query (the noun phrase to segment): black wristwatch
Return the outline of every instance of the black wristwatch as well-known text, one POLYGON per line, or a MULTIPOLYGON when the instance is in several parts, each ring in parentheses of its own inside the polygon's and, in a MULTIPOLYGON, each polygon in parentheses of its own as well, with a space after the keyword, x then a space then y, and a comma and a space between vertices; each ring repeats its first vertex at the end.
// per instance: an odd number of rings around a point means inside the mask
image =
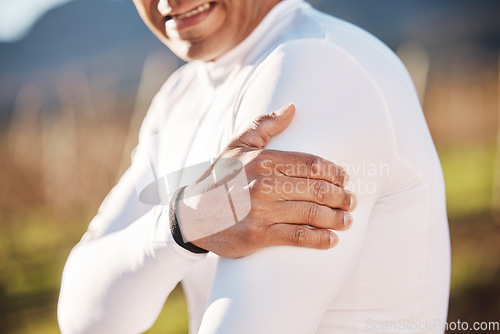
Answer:
POLYGON ((175 191, 170 201, 169 208, 169 220, 170 228, 173 238, 178 245, 187 250, 193 253, 200 254, 204 253, 208 253, 208 251, 197 246, 189 242, 185 241, 185 238, 183 237, 181 229, 180 229, 177 217, 177 213, 178 203, 182 196, 186 187, 184 187, 175 191))

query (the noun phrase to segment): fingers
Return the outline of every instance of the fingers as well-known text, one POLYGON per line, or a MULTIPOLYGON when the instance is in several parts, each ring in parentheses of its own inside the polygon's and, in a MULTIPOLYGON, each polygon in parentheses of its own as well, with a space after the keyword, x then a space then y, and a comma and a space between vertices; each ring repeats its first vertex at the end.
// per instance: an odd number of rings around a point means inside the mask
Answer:
POLYGON ((262 191, 274 194, 283 200, 290 201, 301 201, 312 202, 329 207, 334 209, 338 209, 349 212, 355 208, 357 202, 355 195, 351 192, 324 180, 320 180, 280 176, 266 182, 265 187, 262 187, 262 191))
POLYGON ((297 224, 306 225, 317 228, 326 229, 331 229, 340 231, 344 231, 351 227, 353 220, 352 216, 347 212, 340 210, 335 210, 325 206, 310 202, 305 202, 288 201, 277 204, 275 212, 279 220, 291 224, 297 224))
POLYGON ((292 103, 275 112, 259 116, 247 130, 228 145, 230 149, 238 147, 246 147, 263 148, 269 141, 272 137, 278 134, 288 127, 295 113, 295 107, 292 103))
POLYGON ((335 233, 328 230, 320 229, 315 229, 309 228, 303 225, 281 224, 274 224, 268 228, 267 236, 269 245, 275 246, 282 245, 286 245, 311 248, 320 249, 328 249, 337 245, 339 240, 337 235, 335 233))
POLYGON ((266 158, 266 164, 263 165, 269 168, 273 167, 279 172, 287 176, 291 176, 301 178, 308 178, 328 181, 340 187, 344 187, 350 179, 345 169, 323 158, 311 154, 299 152, 289 152, 274 150, 263 150, 262 159, 266 158))

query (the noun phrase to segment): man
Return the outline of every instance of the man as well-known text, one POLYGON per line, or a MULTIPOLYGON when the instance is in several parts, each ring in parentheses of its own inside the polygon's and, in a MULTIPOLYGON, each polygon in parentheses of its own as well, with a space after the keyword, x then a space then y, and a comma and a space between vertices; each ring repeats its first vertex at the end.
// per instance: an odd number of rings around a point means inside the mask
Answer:
MULTIPOLYGON (((72 251, 63 276, 58 312, 62 333, 138 333, 152 326, 172 288, 181 280, 187 297, 191 333, 373 333, 390 329, 410 333, 442 333, 447 311, 449 280, 449 243, 442 174, 436 153, 409 76, 395 55, 377 39, 356 27, 316 11, 302 0, 159 0, 135 0, 140 15, 153 32, 180 57, 190 62, 172 75, 156 97, 142 127, 140 137, 150 153, 150 161, 135 156, 131 168, 137 178, 125 175, 103 205, 103 211, 93 220, 83 241, 72 251), (216 157, 239 160, 245 167, 248 187, 230 184, 242 168, 221 178, 216 175, 220 159, 200 180, 176 191, 170 203, 169 218, 164 207, 139 204, 135 191, 153 167, 170 174, 216 157), (298 151, 318 155, 343 166, 349 174, 349 188, 355 192, 358 205, 349 217, 355 203, 350 192, 343 190, 342 172, 324 160, 301 171, 300 162, 311 158, 287 155, 284 151, 298 151), (227 201, 237 223, 218 226, 222 186, 226 197, 244 199, 246 188, 251 199, 251 210, 243 216, 239 200, 227 201), (254 127, 244 130, 257 116, 276 110, 293 100, 297 110, 289 106, 270 116, 260 118, 254 127), (298 185, 309 177, 315 179, 300 190, 298 185), (308 247, 267 247, 305 243, 308 247), (339 229, 341 243, 328 229, 339 229), (204 186, 214 170, 213 181, 204 186)), ((158 193, 164 193, 190 183, 174 182, 158 193)))

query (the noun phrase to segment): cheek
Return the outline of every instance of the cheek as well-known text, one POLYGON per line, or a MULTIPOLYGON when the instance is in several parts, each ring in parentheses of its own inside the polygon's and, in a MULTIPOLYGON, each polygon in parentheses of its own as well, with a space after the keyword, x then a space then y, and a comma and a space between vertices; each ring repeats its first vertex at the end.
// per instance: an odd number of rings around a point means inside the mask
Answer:
MULTIPOLYGON (((228 26, 231 26, 231 33, 235 39, 240 40, 244 38, 248 31, 249 21, 251 17, 251 11, 254 5, 245 0, 238 0, 232 3, 232 5, 229 9, 227 18, 228 26)), ((252 0, 250 1, 256 1, 252 0)))
POLYGON ((245 19, 244 14, 240 5, 235 4, 232 2, 223 7, 224 11, 223 23, 221 27, 226 38, 230 36, 234 38, 240 34, 242 30, 242 27, 245 23, 245 19))

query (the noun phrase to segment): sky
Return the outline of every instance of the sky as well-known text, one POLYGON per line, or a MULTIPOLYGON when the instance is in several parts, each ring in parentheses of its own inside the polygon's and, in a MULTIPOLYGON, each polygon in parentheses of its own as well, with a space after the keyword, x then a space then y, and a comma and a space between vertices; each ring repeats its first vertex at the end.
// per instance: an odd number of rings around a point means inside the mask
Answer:
POLYGON ((34 23, 49 10, 56 6, 72 0, 0 0, 0 41, 15 41, 20 39, 27 34, 34 23))

